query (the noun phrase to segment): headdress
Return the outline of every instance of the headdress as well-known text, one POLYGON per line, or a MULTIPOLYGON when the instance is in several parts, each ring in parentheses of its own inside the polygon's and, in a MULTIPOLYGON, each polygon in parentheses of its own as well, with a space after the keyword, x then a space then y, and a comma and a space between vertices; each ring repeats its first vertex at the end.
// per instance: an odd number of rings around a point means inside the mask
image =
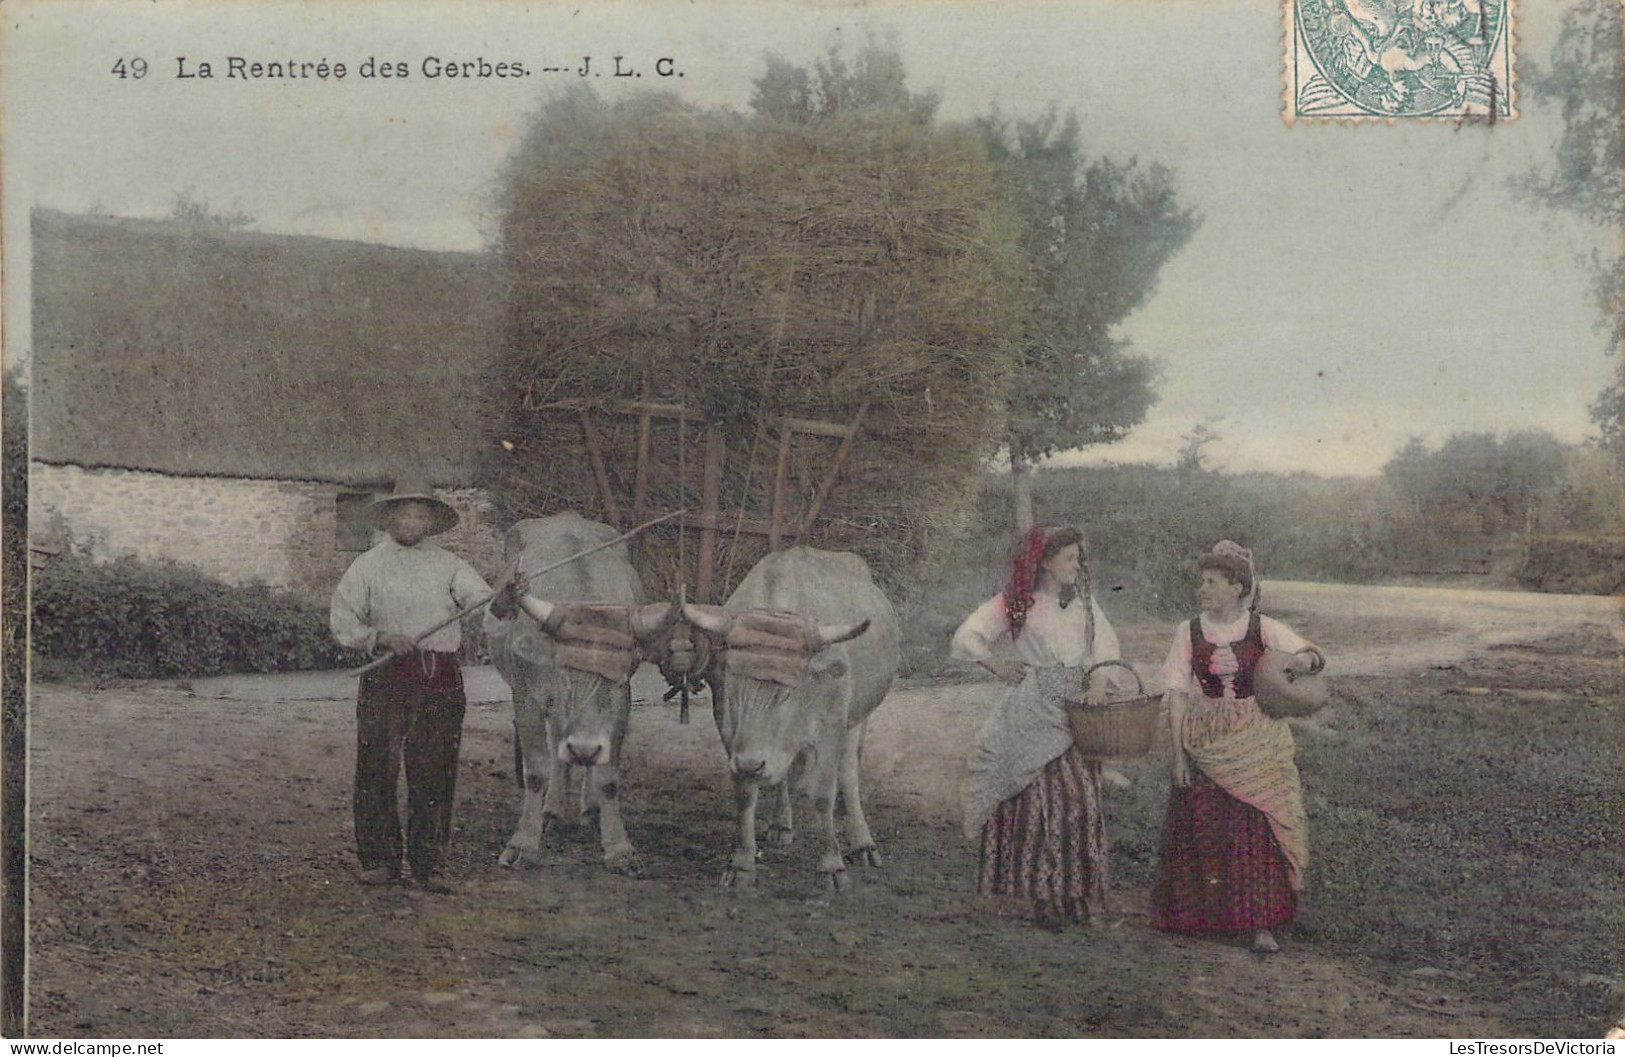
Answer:
MULTIPOLYGON (((1082 551, 1082 532, 1065 526, 1045 528, 1035 525, 1023 535, 1015 548, 1008 580, 1001 596, 1006 620, 1013 638, 1019 638, 1034 602, 1034 591, 1038 583, 1044 561, 1065 546, 1052 546, 1064 534, 1070 543, 1074 535, 1082 551)), ((1078 584, 1061 584, 1059 603, 1063 609, 1081 593, 1087 608, 1088 637, 1092 645, 1094 637, 1094 619, 1087 562, 1083 560, 1080 564, 1081 591, 1078 584)))
POLYGON ((1236 567, 1238 571, 1245 570, 1246 578, 1250 591, 1246 608, 1255 612, 1259 605, 1260 590, 1252 553, 1253 552, 1233 541, 1226 539, 1218 542, 1210 550, 1210 555, 1236 567))

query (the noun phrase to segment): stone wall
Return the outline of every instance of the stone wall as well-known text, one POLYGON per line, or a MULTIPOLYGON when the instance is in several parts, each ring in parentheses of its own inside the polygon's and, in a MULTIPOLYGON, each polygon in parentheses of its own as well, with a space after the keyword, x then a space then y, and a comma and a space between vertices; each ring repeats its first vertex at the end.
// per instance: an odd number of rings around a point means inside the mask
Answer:
MULTIPOLYGON (((34 464, 30 476, 30 530, 34 540, 76 546, 102 559, 130 555, 146 559, 168 558, 232 584, 262 583, 289 590, 315 604, 326 605, 335 583, 360 550, 340 547, 347 534, 340 529, 340 496, 357 494, 357 489, 325 483, 177 477, 147 472, 34 464)), ((443 493, 462 516, 462 524, 434 542, 467 558, 488 579, 500 564, 501 534, 489 524, 490 502, 480 490, 466 489, 443 493)))

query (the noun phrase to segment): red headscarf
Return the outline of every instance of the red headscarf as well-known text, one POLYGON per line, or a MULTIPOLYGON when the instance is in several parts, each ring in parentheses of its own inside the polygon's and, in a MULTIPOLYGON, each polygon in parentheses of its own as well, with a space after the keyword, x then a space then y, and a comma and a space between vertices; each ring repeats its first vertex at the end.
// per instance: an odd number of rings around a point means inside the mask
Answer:
MULTIPOLYGON (((1080 548, 1081 593, 1088 616, 1088 639, 1092 646, 1094 638, 1094 620, 1087 562, 1083 554, 1084 537, 1080 529, 1068 526, 1046 528, 1035 526, 1025 533, 1015 548, 1009 578, 1001 596, 1006 620, 1013 639, 1020 636, 1034 602, 1034 592, 1039 582, 1044 560, 1075 542, 1080 548)), ((1063 585, 1060 600, 1061 607, 1066 608, 1074 597, 1072 585, 1063 585)))
POLYGON ((1013 555, 1009 578, 1002 594, 1005 616, 1013 638, 1019 637, 1034 601, 1034 595, 1048 534, 1044 528, 1035 525, 1020 539, 1013 555))

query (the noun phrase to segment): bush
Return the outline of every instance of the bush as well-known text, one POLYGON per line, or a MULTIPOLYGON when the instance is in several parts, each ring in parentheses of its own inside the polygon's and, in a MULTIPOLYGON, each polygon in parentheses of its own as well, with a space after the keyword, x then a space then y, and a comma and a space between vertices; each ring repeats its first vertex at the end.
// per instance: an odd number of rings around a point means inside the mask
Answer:
POLYGON ((0 515, 3 519, 3 570, 0 575, 4 603, 0 603, 0 664, 5 745, 21 751, 26 709, 23 672, 26 655, 26 621, 28 557, 28 413, 27 392, 19 383, 16 371, 5 373, 0 398, 0 430, 3 434, 3 479, 0 483, 0 515))
MULTIPOLYGON (((1088 536, 1093 588, 1113 622, 1172 620, 1195 613, 1196 558, 1216 541, 1227 537, 1255 549, 1268 605, 1268 580, 1285 578, 1370 583, 1390 574, 1395 565, 1391 526, 1395 503, 1386 481, 1267 475, 1230 475, 1129 465, 1038 470, 1032 478, 1034 514, 1040 525, 1078 524, 1088 536)), ((947 660, 948 639, 961 620, 1001 586, 1015 539, 1013 486, 1009 474, 984 474, 967 535, 930 548, 903 603, 905 675, 951 675, 958 669, 947 660)))
POLYGON ((1625 593, 1625 537, 1599 536, 1569 536, 1532 538, 1526 541, 1525 557, 1517 579, 1523 586, 1545 592, 1615 595, 1625 593))
POLYGON ((168 561, 148 562, 126 557, 102 564, 71 552, 55 559, 33 574, 32 637, 34 656, 47 662, 42 671, 141 678, 323 668, 355 663, 357 655, 338 646, 331 636, 324 611, 264 586, 230 586, 184 566, 168 561))

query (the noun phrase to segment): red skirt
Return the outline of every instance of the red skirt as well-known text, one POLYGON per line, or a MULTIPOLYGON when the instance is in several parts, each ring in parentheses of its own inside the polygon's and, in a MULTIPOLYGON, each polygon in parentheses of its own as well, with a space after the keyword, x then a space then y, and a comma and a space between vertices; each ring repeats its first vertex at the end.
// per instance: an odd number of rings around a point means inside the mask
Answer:
POLYGON ((1193 766, 1189 787, 1173 787, 1163 827, 1159 865, 1152 893, 1153 923, 1160 929, 1190 934, 1268 929, 1290 922, 1296 908, 1296 894, 1290 885, 1288 865, 1263 813, 1239 801, 1193 766))
POLYGON ((1099 782, 1099 765, 1085 761, 1075 747, 1048 764, 1029 787, 1001 803, 983 826, 978 888, 982 893, 1021 901, 1027 911, 1043 919, 1068 919, 1082 924, 1104 913, 1107 882, 1107 852, 1099 782))

